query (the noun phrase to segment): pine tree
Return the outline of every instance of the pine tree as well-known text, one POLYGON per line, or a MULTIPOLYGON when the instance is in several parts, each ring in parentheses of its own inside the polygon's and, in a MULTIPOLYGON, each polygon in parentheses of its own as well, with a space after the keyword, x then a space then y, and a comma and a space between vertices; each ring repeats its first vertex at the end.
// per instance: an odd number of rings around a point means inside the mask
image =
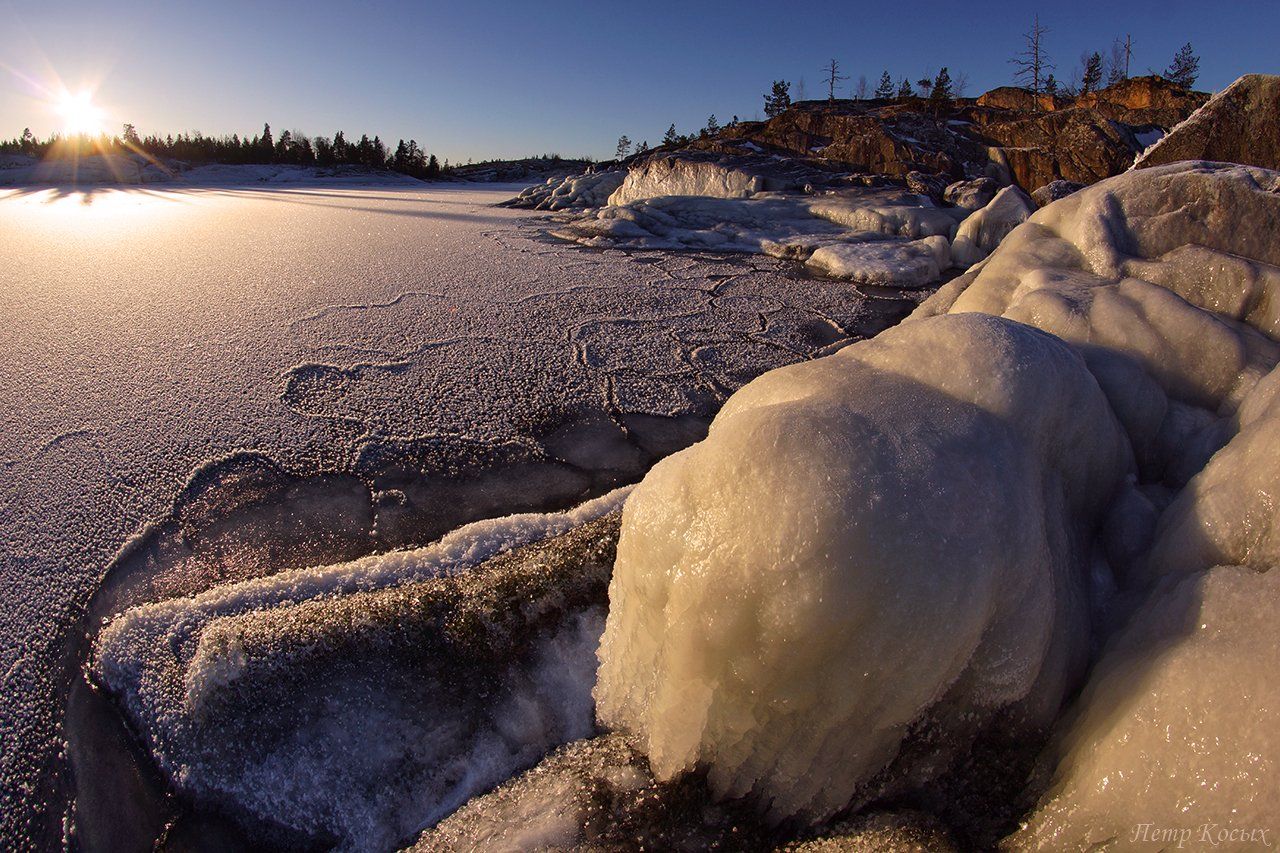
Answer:
POLYGON ((931 90, 929 94, 930 100, 935 102, 948 101, 953 98, 952 83, 947 67, 943 66, 939 71, 937 75, 933 80, 931 90))
POLYGON ((874 94, 874 98, 884 100, 894 97, 894 85, 888 71, 884 70, 874 94))
POLYGON ((262 162, 271 162, 274 156, 274 142, 269 123, 265 123, 262 136, 259 141, 259 148, 262 153, 261 156, 265 158, 262 162))
POLYGON ((1056 96, 1058 92, 1058 85, 1053 74, 1049 73, 1045 81, 1043 89, 1045 94, 1052 96, 1056 96))
POLYGON ((903 99, 913 97, 914 93, 912 86, 909 80, 904 77, 899 86, 897 93, 897 99, 903 99))
POLYGON ((714 135, 720 131, 720 126, 717 121, 715 115, 711 114, 703 131, 703 135, 714 135))
MULTIPOLYGON (((124 123, 122 130, 122 138, 126 145, 135 146, 139 146, 141 142, 134 125, 130 123, 124 123)), ((29 130, 25 132, 29 133, 29 130)))
POLYGON ((631 148, 631 140, 625 134, 620 136, 617 142, 615 160, 623 160, 629 155, 631 148))
POLYGON ((784 80, 773 81, 771 92, 764 97, 764 110, 767 117, 773 118, 781 114, 791 105, 790 90, 790 84, 784 80))
POLYGON ((1085 94, 1097 90, 1102 80, 1103 72, 1103 58, 1099 52, 1094 52, 1085 59, 1081 85, 1081 93, 1085 94))
POLYGON ((674 123, 672 123, 664 134, 663 141, 663 145, 670 145, 675 144, 680 140, 676 130, 674 123))
POLYGON ((1165 71, 1163 75, 1169 81, 1185 89, 1191 89, 1198 78, 1200 59, 1194 52, 1191 43, 1187 42, 1176 54, 1171 64, 1165 71))
POLYGON ((435 155, 431 154, 428 159, 425 169, 425 177, 432 179, 438 178, 441 173, 441 166, 435 155))

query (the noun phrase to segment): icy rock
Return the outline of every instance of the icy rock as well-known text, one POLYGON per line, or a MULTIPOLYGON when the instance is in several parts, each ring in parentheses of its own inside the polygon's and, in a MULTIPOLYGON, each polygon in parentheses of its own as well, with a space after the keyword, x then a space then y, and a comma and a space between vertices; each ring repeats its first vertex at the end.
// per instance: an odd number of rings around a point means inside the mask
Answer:
POLYGON ((979 178, 952 183, 947 186, 943 194, 943 201, 959 208, 970 211, 976 211, 986 206, 994 197, 1000 189, 999 183, 991 178, 979 178))
POLYGON ((422 834, 411 849, 420 853, 443 853, 464 850, 522 851, 531 850, 588 850, 601 851, 631 849, 686 851, 767 848, 768 829, 741 804, 717 804, 709 798, 704 781, 691 777, 672 783, 656 782, 641 751, 625 735, 614 733, 570 744, 544 759, 539 765, 489 793, 476 798, 434 828, 422 834))
POLYGON ((832 277, 861 283, 906 288, 922 288, 936 283, 944 271, 951 266, 951 247, 943 236, 933 236, 914 241, 878 241, 828 244, 817 248, 806 263, 807 267, 832 277))
POLYGON ((1280 683, 1274 676, 1280 666, 1280 570, 1262 571, 1223 565, 1186 578, 1152 598, 1105 650, 1055 751, 1060 756, 1053 785, 1022 829, 1006 843, 1011 849, 1078 850, 1116 846, 1126 849, 1261 849, 1274 845, 1280 802, 1280 683))
POLYGON ((335 845, 341 849, 385 849, 444 816, 468 799, 533 763, 555 746, 590 734, 596 650, 624 489, 570 512, 510 517, 468 525, 427 548, 368 557, 346 564, 287 572, 129 610, 105 626, 98 640, 92 674, 113 693, 174 787, 197 803, 229 813, 249 829, 285 845, 335 845))
POLYGON ((914 723, 940 745, 964 741, 975 725, 1003 708, 1028 727, 1047 724, 1079 677, 1090 634, 1085 606, 1091 531, 1132 465, 1123 434, 1085 363, 1063 342, 1017 323, 972 314, 904 324, 828 357, 767 373, 729 398, 703 442, 657 464, 626 504, 595 693, 600 723, 637 736, 659 781, 703 765, 718 797, 753 795, 772 818, 824 819, 871 791, 873 778, 894 779, 888 790, 920 784, 941 770, 935 760, 889 769, 914 723))
POLYGON ((927 197, 935 201, 942 201, 946 189, 948 185, 947 176, 943 174, 928 174, 917 171, 911 171, 905 177, 907 188, 913 193, 927 197))
POLYGON ((1252 74, 1240 77, 1140 154, 1136 160, 1134 168, 1146 168, 1189 160, 1200 160, 1236 163, 1280 170, 1280 76, 1252 74))
POLYGON ((561 180, 553 178, 544 183, 526 188, 516 198, 506 202, 506 206, 551 211, 597 208, 606 204, 610 195, 621 186, 626 173, 620 170, 614 170, 566 177, 561 180))
POLYGON ((983 208, 969 215, 959 226, 952 244, 952 258, 956 266, 964 268, 974 265, 987 257, 1011 231, 1035 213, 1035 204, 1018 187, 1010 186, 1003 189, 983 208))
POLYGON ((1031 197, 1037 207, 1043 207, 1053 202, 1066 197, 1084 188, 1086 184, 1064 180, 1056 180, 1038 188, 1032 192, 1031 197))

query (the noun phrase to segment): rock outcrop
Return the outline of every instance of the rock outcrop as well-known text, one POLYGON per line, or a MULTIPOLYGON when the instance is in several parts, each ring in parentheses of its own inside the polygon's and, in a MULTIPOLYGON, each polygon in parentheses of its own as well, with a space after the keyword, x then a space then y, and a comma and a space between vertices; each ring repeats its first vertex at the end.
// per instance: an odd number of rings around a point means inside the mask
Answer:
POLYGON ((1185 121, 1140 155, 1135 164, 1135 168, 1145 168, 1186 160, 1200 160, 1236 163, 1280 170, 1280 76, 1255 74, 1241 77, 1206 103, 1185 121))

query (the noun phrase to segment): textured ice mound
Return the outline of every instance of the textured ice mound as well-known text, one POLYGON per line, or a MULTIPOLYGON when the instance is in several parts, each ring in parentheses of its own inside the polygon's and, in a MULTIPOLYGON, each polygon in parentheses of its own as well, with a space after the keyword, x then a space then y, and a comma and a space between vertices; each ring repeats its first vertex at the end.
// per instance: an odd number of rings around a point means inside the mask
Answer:
POLYGON ((545 183, 526 188, 515 198, 507 202, 508 206, 553 211, 602 207, 607 202, 609 197, 621 184, 627 173, 621 169, 568 176, 563 178, 549 178, 545 183))
POLYGON ((1012 230, 1032 215, 1037 207, 1028 196, 1015 186, 1003 188, 986 206, 970 214, 959 226, 951 247, 956 265, 967 268, 986 258, 1012 230))
POLYGON ((1275 843, 1280 804, 1280 653, 1280 570, 1261 573, 1247 567, 1223 566, 1190 577, 1152 597, 1104 653, 1063 739, 1057 782, 1030 821, 1013 839, 1013 847, 1039 849, 1100 849, 1114 845, 1138 849, 1262 849, 1275 843))
POLYGON ((825 818, 844 807, 893 761, 910 728, 926 719, 932 738, 961 740, 995 712, 1015 705, 1026 725, 1046 725, 1081 671, 1087 646, 1087 598, 1092 530, 1133 464, 1122 433, 1084 361, 1062 341, 1017 323, 970 314, 901 326, 821 360, 772 371, 734 394, 716 419, 706 441, 657 464, 626 505, 596 691, 599 720, 638 735, 660 780, 704 764, 719 796, 758 795, 774 817, 825 818))
POLYGON ((568 512, 517 516, 465 526, 431 547, 370 557, 344 564, 296 570, 128 610, 105 627, 98 640, 93 675, 113 692, 172 784, 201 805, 225 811, 278 844, 385 850, 564 743, 591 733, 595 656, 620 504, 626 489, 568 512))

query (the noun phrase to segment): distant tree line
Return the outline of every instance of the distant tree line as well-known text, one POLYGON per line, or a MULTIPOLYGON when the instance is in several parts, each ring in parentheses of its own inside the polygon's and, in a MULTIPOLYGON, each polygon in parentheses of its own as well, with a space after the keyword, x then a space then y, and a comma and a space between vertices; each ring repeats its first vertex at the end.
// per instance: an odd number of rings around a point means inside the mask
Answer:
POLYGON ((400 140, 394 149, 389 149, 378 136, 363 135, 351 142, 341 130, 332 137, 311 137, 286 130, 274 137, 269 124, 264 125, 263 133, 242 137, 237 134, 218 137, 185 133, 161 137, 157 135, 140 136, 132 124, 125 124, 119 136, 63 137, 56 134, 44 140, 37 140, 28 128, 16 139, 0 141, 0 152, 24 154, 38 158, 83 156, 95 153, 137 153, 157 159, 166 159, 205 164, 281 164, 325 167, 343 165, 355 165, 378 170, 388 170, 424 179, 439 178, 448 168, 447 160, 443 167, 436 156, 423 150, 415 140, 400 140))

